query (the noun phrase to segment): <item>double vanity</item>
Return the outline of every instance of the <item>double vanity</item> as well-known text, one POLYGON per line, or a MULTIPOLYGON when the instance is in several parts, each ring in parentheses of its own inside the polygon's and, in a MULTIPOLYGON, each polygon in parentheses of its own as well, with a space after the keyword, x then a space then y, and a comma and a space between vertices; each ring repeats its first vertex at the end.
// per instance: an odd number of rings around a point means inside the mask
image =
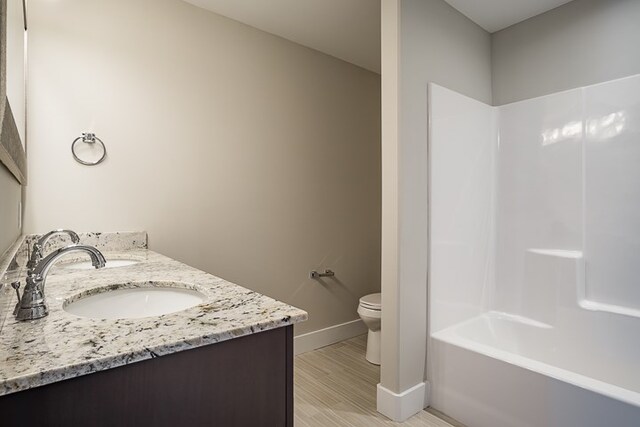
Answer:
MULTIPOLYGON (((90 233, 80 236, 81 244, 99 249, 107 263, 95 270, 96 261, 81 251, 72 251, 49 268, 44 289, 49 314, 36 320, 18 320, 12 314, 17 297, 4 307, 6 318, 0 334, 0 412, 4 424, 15 425, 29 417, 29 425, 216 425, 293 426, 293 324, 307 319, 305 312, 149 250, 145 233, 90 233)), ((4 287, 17 276, 25 274, 36 238, 28 236, 18 248, 3 282, 4 287)), ((47 245, 55 249, 68 245, 68 236, 61 234, 52 238, 47 245)))

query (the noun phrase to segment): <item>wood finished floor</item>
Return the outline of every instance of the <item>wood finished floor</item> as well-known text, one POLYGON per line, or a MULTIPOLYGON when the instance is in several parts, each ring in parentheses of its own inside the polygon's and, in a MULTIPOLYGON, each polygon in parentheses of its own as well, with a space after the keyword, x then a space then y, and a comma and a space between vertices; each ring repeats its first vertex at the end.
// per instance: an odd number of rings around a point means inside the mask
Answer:
POLYGON ((300 355, 295 358, 294 378, 295 382, 295 395, 294 402, 296 427, 331 427, 335 426, 358 427, 392 426, 415 427, 452 427, 461 425, 449 424, 431 412, 423 411, 401 424, 390 421, 376 411, 376 386, 379 381, 380 368, 367 362, 364 357, 366 346, 366 334, 358 337, 300 355))

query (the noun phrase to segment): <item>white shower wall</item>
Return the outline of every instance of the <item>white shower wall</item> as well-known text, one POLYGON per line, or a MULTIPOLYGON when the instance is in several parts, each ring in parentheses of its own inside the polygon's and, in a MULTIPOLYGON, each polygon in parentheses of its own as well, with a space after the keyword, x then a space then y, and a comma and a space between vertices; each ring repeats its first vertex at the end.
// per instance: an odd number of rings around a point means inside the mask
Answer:
POLYGON ((531 272, 541 269, 540 255, 551 264, 571 260, 584 260, 584 273, 576 278, 584 308, 640 316, 640 287, 636 284, 640 273, 640 132, 640 79, 640 75, 496 107, 492 107, 436 85, 430 85, 431 161, 431 331, 436 331, 482 311, 493 310, 524 316, 545 323, 553 323, 553 292, 531 272))
POLYGON ((432 161, 429 167, 432 178, 437 177, 430 189, 431 246, 430 275, 432 283, 442 283, 448 286, 432 286, 430 290, 430 330, 436 331, 481 313, 489 301, 495 279, 494 275, 495 249, 495 176, 498 144, 497 131, 497 112, 495 108, 437 85, 429 84, 430 138, 432 142, 429 157, 432 161))
POLYGON ((498 108, 500 145, 498 155, 496 293, 491 309, 518 314, 544 322, 550 322, 548 306, 555 304, 545 298, 549 291, 544 284, 532 283, 530 271, 536 261, 531 251, 567 250, 582 251, 583 208, 582 185, 582 97, 580 89, 506 105, 498 108))
POLYGON ((593 307, 626 313, 640 317, 640 205, 640 76, 625 79, 586 88, 583 92, 585 107, 585 213, 586 299, 592 302, 593 307))
POLYGON ((428 377, 431 384, 431 405, 459 420, 477 426, 561 427, 574 425, 599 427, 610 422, 620 426, 636 426, 640 415, 640 372, 636 369, 640 351, 636 338, 640 329, 640 258, 640 75, 493 108, 436 85, 430 85, 430 275, 428 377))
POLYGON ((531 256, 541 252, 562 258, 565 253, 556 251, 571 251, 584 258, 585 271, 582 282, 575 284, 581 291, 580 297, 585 308, 640 316, 640 288, 637 284, 640 268, 638 257, 640 253, 640 148, 640 75, 506 105, 499 108, 499 132, 500 138, 498 178, 496 299, 492 309, 515 313, 541 321, 554 323, 553 301, 546 300, 542 294, 549 292, 544 283, 531 283, 532 268, 540 269, 531 256))

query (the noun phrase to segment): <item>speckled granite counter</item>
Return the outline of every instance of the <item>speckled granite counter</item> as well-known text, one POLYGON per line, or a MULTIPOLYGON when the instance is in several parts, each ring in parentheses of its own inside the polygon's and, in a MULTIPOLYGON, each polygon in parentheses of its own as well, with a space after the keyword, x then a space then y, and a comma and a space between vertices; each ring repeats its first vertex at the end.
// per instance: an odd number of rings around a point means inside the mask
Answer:
MULTIPOLYGON (((87 374, 259 332, 289 325, 306 320, 306 312, 211 275, 146 249, 146 236, 143 244, 133 245, 127 250, 125 245, 97 245, 108 259, 131 258, 141 261, 135 265, 97 270, 79 271, 65 268, 63 263, 47 278, 46 291, 50 312, 48 317, 30 322, 18 322, 9 314, 0 337, 0 396, 87 374), (207 296, 206 302, 183 311, 156 317, 113 320, 81 318, 63 311, 63 301, 88 290, 115 284, 128 284, 133 287, 142 282, 177 282, 198 290, 207 296)), ((90 239, 82 238, 83 243, 92 243, 90 239)), ((17 257, 26 255, 18 251, 17 257)))

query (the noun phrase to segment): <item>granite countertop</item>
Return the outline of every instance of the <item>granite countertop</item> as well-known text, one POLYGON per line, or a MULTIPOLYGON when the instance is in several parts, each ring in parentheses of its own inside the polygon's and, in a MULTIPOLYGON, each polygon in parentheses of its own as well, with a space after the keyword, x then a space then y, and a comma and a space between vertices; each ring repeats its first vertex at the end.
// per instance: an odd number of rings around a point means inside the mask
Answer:
POLYGON ((28 322, 18 322, 9 313, 0 337, 0 396, 99 371, 272 329, 294 324, 308 319, 306 312, 229 282, 144 248, 103 252, 107 259, 136 259, 139 263, 123 267, 81 271, 64 268, 64 261, 49 274, 45 291, 50 311, 48 317, 28 322), (198 290, 206 296, 206 302, 183 311, 155 317, 111 320, 78 317, 63 310, 64 301, 81 293, 91 293, 93 289, 122 283, 128 287, 160 285, 164 282, 179 282, 185 287, 198 290))

